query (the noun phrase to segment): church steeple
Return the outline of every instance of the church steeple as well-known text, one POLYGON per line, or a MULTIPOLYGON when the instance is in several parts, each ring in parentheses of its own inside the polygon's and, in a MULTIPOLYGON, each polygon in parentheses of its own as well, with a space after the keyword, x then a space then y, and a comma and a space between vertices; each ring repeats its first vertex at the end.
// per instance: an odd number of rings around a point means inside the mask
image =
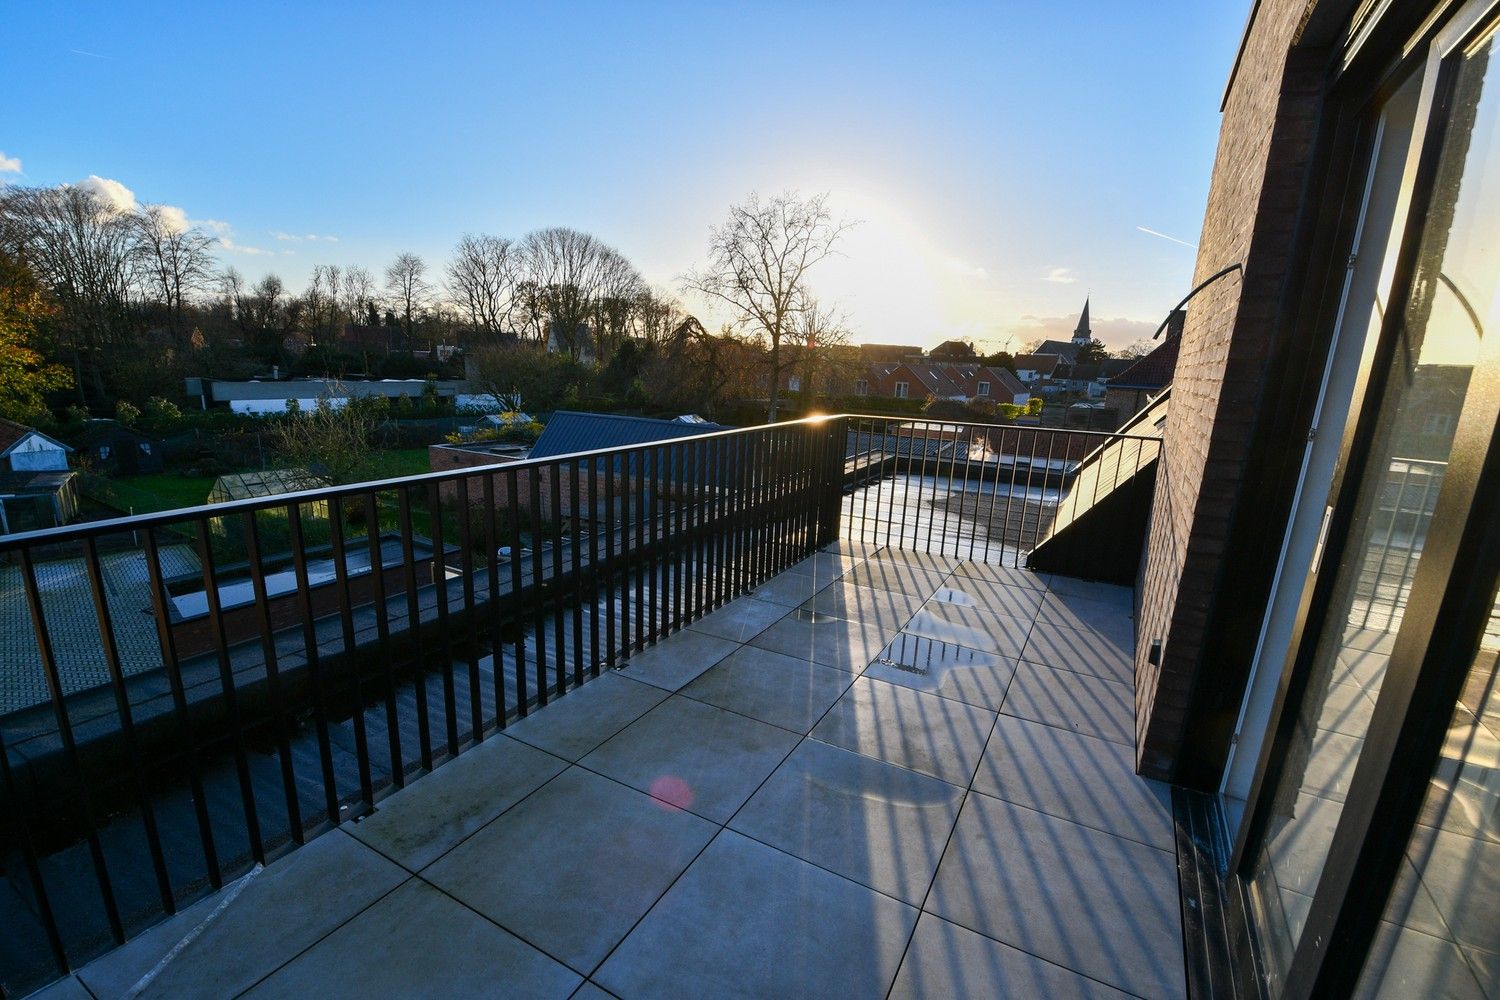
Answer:
POLYGON ((1092 334, 1090 329, 1089 306, 1089 300, 1087 297, 1077 326, 1073 334, 1072 342, 1080 345, 1089 343, 1092 339, 1092 334))

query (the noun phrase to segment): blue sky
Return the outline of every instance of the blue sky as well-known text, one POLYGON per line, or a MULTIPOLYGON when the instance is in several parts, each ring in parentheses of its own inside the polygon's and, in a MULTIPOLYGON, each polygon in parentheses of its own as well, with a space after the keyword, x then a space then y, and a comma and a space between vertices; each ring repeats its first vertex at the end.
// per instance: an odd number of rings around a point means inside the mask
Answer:
POLYGON ((26 184, 77 182, 92 175, 117 181, 141 200, 171 204, 227 230, 223 259, 252 277, 273 269, 297 289, 315 263, 363 264, 377 273, 395 253, 412 249, 437 265, 464 231, 513 235, 557 223, 591 231, 628 254, 650 282, 668 289, 703 256, 709 227, 750 190, 826 192, 837 212, 859 221, 836 258, 812 273, 814 291, 844 310, 859 340, 929 344, 954 335, 1012 347, 1067 322, 1091 293, 1097 332, 1120 344, 1153 327, 1190 282, 1192 249, 1140 231, 1141 226, 1196 244, 1219 127, 1218 107, 1249 0, 942 4, 268 4, 44 4, 0 3, 0 56, 7 82, 0 138, 1 179, 26 184))

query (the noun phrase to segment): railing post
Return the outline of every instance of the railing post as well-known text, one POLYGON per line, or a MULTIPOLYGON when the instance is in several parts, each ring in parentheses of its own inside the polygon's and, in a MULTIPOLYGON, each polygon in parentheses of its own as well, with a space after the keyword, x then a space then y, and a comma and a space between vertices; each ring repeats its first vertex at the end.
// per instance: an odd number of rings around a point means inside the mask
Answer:
POLYGON ((821 548, 838 540, 840 536, 844 472, 848 417, 839 416, 825 420, 822 440, 820 470, 822 488, 817 520, 816 547, 821 548))

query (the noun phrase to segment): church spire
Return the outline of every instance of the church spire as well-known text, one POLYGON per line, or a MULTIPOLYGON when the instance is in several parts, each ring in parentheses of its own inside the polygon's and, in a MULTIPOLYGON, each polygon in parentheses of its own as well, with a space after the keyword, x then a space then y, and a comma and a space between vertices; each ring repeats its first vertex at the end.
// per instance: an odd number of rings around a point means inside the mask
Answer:
POLYGON ((1092 341, 1092 334, 1090 329, 1089 300, 1087 296, 1079 321, 1072 338, 1074 343, 1083 344, 1092 341))

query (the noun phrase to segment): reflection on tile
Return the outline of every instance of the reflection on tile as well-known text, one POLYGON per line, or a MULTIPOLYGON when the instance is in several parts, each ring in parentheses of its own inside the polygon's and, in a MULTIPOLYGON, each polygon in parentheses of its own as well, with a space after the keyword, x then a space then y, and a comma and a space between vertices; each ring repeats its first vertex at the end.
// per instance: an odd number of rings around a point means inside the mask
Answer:
POLYGON ((990 614, 976 609, 938 602, 929 602, 904 626, 907 632, 944 642, 980 649, 1006 656, 1015 657, 1020 653, 1031 625, 1026 620, 990 614))
POLYGON ((999 711, 1016 667, 1016 660, 993 653, 902 632, 884 649, 865 671, 865 676, 935 694, 980 707, 999 711))

